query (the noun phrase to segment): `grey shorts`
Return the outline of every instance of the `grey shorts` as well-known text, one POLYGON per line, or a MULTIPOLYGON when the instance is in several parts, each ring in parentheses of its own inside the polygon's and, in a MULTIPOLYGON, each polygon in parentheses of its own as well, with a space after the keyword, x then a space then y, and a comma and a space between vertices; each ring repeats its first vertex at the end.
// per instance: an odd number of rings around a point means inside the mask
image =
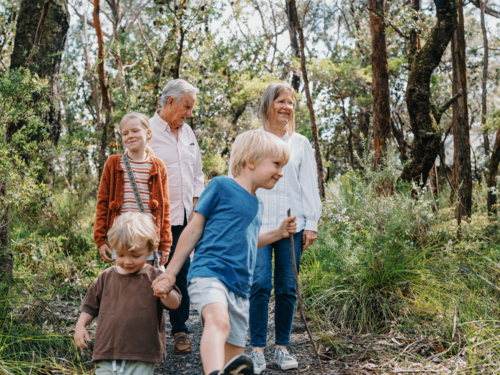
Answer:
POLYGON ((203 308, 208 304, 217 303, 221 303, 227 307, 230 320, 230 333, 227 342, 233 345, 244 348, 246 344, 246 339, 249 322, 249 299, 235 295, 233 292, 229 291, 225 285, 219 279, 215 278, 198 277, 191 280, 188 287, 188 291, 191 301, 196 305, 198 312, 201 316, 203 308))
POLYGON ((96 370, 94 375, 153 375, 155 368, 155 363, 149 362, 138 361, 106 360, 98 361, 96 370))

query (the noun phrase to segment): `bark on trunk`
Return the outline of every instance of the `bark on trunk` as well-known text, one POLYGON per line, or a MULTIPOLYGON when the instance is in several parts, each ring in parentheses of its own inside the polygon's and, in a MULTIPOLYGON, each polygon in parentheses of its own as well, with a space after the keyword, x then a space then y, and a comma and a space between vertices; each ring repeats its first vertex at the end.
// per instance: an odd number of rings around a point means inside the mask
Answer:
POLYGON ((305 45, 302 28, 299 21, 297 11, 295 0, 290 0, 290 3, 299 37, 301 60, 301 67, 304 84, 304 89, 306 96, 308 109, 309 109, 311 124, 312 135, 315 148, 315 157, 317 165, 318 177, 318 183, 321 197, 325 197, 325 190, 324 171, 318 132, 311 94, 310 95, 308 77, 306 68, 305 55, 304 48, 305 50, 305 45))
MULTIPOLYGON (((482 80, 482 113, 481 122, 483 126, 485 125, 487 116, 487 84, 489 56, 488 43, 488 39, 487 32, 485 24, 485 8, 488 0, 482 1, 480 0, 481 8, 481 27, 483 40, 484 52, 484 58, 482 80)), ((488 132, 486 129, 483 129, 483 134, 485 155, 489 155, 490 151, 490 147, 489 143, 488 132)))
MULTIPOLYGON (((37 36, 37 29, 41 26, 39 34, 39 44, 35 52, 30 58, 35 65, 30 67, 32 71, 36 71, 41 78, 46 78, 50 83, 50 96, 52 100, 49 111, 42 114, 42 120, 49 125, 49 134, 53 143, 57 144, 60 133, 60 110, 58 105, 59 93, 59 83, 57 79, 59 74, 61 58, 65 43, 70 19, 67 0, 51 0, 48 6, 45 18, 40 26, 40 21, 44 6, 44 0, 22 0, 20 6, 13 52, 11 58, 10 69, 15 69, 27 64, 27 58, 34 47, 37 36)), ((7 130, 7 140, 11 139, 13 134, 21 128, 23 123, 11 124, 7 130)), ((42 140, 42 133, 35 135, 35 140, 42 140)))
MULTIPOLYGON (((297 32, 296 27, 295 20, 293 16, 293 12, 291 7, 290 0, 286 0, 286 12, 287 16, 289 33, 290 37, 290 42, 294 58, 295 57, 300 59, 300 53, 299 44, 297 38, 297 32)), ((292 71, 292 82, 291 84, 297 93, 300 87, 300 82, 301 80, 299 75, 292 71)))
POLYGON ((99 17, 100 13, 100 0, 94 0, 94 6, 93 17, 98 43, 98 58, 99 62, 97 67, 99 80, 99 84, 101 95, 103 109, 105 113, 105 120, 102 124, 101 129, 97 129, 101 132, 101 138, 98 161, 98 178, 100 180, 106 160, 106 152, 108 141, 108 129, 111 119, 111 115, 113 111, 113 107, 107 81, 105 67, 105 47, 102 29, 99 17))
POLYGON ((385 10, 385 0, 369 0, 369 8, 374 11, 370 13, 371 43, 372 83, 373 109, 374 142, 375 146, 374 168, 382 163, 382 158, 385 156, 387 148, 387 141, 391 134, 390 99, 387 41, 383 19, 378 14, 384 14, 385 10))
MULTIPOLYGON (((497 185, 497 180, 498 168, 500 161, 500 127, 496 133, 493 149, 490 159, 489 167, 488 172, 487 184, 490 189, 496 189, 497 185)), ((497 198, 493 191, 489 191, 487 199, 487 206, 489 215, 493 214, 497 216, 497 208, 496 206, 497 202, 497 198)))
POLYGON ((439 152, 441 140, 441 132, 438 125, 442 111, 431 104, 430 80, 433 72, 439 64, 446 49, 458 24, 458 7, 457 0, 443 0, 437 10, 437 21, 431 32, 426 44, 421 49, 415 53, 412 63, 407 86, 406 99, 410 120, 410 124, 414 137, 411 159, 402 172, 400 179, 404 181, 421 180, 424 184, 439 152))
POLYGON ((459 4, 458 16, 459 22, 452 39, 453 77, 453 89, 455 94, 461 90, 462 94, 458 99, 453 106, 454 115, 456 119, 456 127, 454 130, 454 152, 456 155, 454 168, 456 168, 456 184, 460 207, 462 211, 460 217, 470 217, 472 208, 472 175, 471 170, 470 139, 468 119, 467 85, 464 26, 463 11, 463 0, 458 0, 459 4))

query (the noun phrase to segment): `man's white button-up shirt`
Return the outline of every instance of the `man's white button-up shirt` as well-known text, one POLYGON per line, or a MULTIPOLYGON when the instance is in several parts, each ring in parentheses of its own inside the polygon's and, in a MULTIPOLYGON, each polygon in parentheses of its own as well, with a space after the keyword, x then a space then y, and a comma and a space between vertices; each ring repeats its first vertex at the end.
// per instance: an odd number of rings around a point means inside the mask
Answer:
POLYGON ((178 140, 176 138, 167 122, 160 117, 157 111, 153 117, 149 120, 152 131, 152 137, 150 144, 156 156, 163 160, 167 168, 168 174, 170 209, 171 225, 184 225, 184 209, 188 219, 193 210, 193 198, 199 198, 204 189, 204 175, 202 169, 201 156, 198 144, 193 131, 188 125, 184 124, 178 128, 178 140))

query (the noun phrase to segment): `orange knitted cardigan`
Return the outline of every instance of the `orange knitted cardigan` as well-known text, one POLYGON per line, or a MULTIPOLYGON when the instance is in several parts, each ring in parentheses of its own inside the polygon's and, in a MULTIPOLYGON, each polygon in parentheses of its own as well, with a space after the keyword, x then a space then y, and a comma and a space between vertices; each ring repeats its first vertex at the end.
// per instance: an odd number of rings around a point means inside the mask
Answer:
MULTIPOLYGON (((124 175, 125 171, 120 165, 121 154, 109 156, 104 168, 99 188, 95 223, 94 228, 94 241, 98 248, 105 244, 107 239, 107 233, 112 226, 115 219, 120 213, 124 198, 124 175)), ((160 253, 169 252, 172 242, 167 172, 166 166, 162 160, 156 157, 151 157, 153 164, 149 173, 148 184, 150 195, 149 208, 151 209, 153 220, 157 227, 157 231, 160 242, 158 250, 160 253)))

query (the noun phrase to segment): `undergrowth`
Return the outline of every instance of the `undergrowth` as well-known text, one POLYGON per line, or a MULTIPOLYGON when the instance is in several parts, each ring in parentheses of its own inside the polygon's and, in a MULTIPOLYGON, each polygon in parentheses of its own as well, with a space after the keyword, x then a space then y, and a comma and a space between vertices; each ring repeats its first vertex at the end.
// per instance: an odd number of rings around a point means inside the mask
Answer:
POLYGON ((73 333, 82 297, 90 284, 104 268, 98 258, 92 238, 93 210, 95 202, 84 197, 68 193, 48 197, 44 202, 32 202, 31 206, 14 216, 16 220, 11 225, 11 242, 9 248, 14 257, 14 270, 12 275, 3 275, 0 279, 0 374, 49 374, 60 373, 69 374, 84 373, 92 365, 89 358, 82 358, 73 341, 73 333))
POLYGON ((479 205, 470 221, 463 223, 460 234, 462 239, 457 240, 457 227, 453 214, 454 208, 436 200, 425 187, 400 184, 397 180, 398 165, 390 160, 385 170, 373 171, 368 164, 362 172, 351 172, 329 183, 317 242, 304 256, 301 267, 304 302, 308 311, 316 321, 325 341, 338 353, 347 353, 346 343, 334 338, 340 333, 361 334, 385 334, 389 332, 407 337, 431 337, 439 342, 436 351, 426 355, 456 356, 467 362, 472 369, 482 366, 500 365, 500 267, 500 246, 497 240, 498 223, 489 221, 479 205), (392 190, 383 189, 379 186, 393 186, 392 190))

